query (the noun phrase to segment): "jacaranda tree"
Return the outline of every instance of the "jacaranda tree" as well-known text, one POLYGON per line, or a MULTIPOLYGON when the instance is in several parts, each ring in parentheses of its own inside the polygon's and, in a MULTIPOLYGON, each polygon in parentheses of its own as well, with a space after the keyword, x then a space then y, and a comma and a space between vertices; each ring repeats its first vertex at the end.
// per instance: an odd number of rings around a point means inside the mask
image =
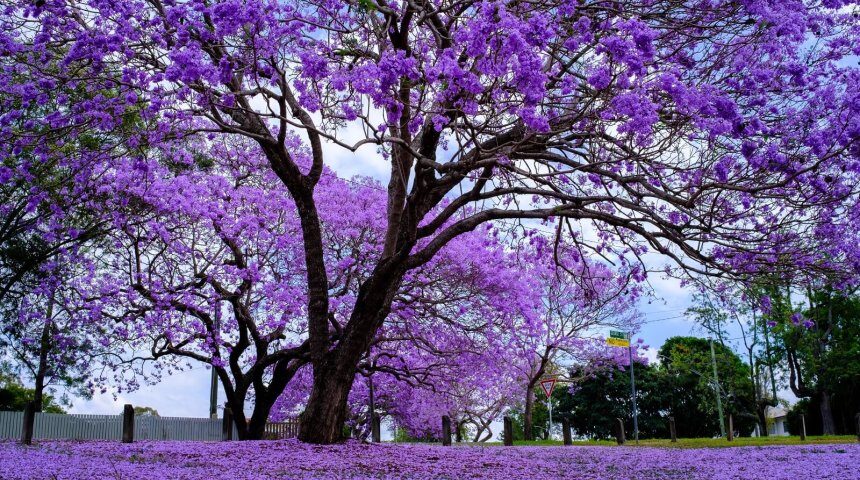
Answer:
MULTIPOLYGON (((308 359, 313 368, 313 386, 302 417, 301 440, 325 444, 340 439, 348 396, 360 362, 388 314, 404 276, 425 266, 453 239, 489 221, 543 223, 585 250, 625 258, 640 277, 647 272, 634 258, 652 250, 672 259, 679 269, 697 275, 799 268, 811 273, 840 266, 856 247, 840 235, 856 212, 860 123, 857 69, 851 56, 858 53, 856 6, 846 1, 569 1, 521 2, 450 0, 389 2, 373 0, 123 1, 5 0, 0 40, 3 57, 1 88, 18 78, 13 93, 24 103, 39 102, 43 92, 73 86, 109 94, 72 102, 26 126, 37 133, 44 124, 111 131, 129 111, 139 111, 144 128, 123 142, 163 149, 192 135, 239 136, 252 140, 295 204, 303 260, 308 359), (331 325, 332 294, 318 201, 327 163, 368 161, 368 156, 380 156, 390 167, 385 195, 382 246, 346 308, 350 314, 340 326, 331 325)), ((39 135, 8 134, 19 109, 12 108, 0 118, 4 161, 39 147, 39 135)), ((105 154, 106 166, 120 176, 136 176, 147 154, 131 152, 123 163, 105 154)))
MULTIPOLYGON (((107 360, 112 366, 100 379, 119 388, 136 388, 142 379, 155 381, 190 362, 202 362, 214 369, 236 421, 240 439, 260 439, 277 400, 276 414, 288 413, 308 399, 307 374, 298 374, 309 362, 307 336, 305 275, 296 206, 257 151, 240 141, 171 151, 173 163, 151 161, 131 183, 109 175, 112 201, 108 203, 113 225, 93 259, 93 275, 79 287, 79 296, 89 299, 93 323, 106 325, 103 337, 115 346, 115 354, 107 360)), ((459 236, 420 270, 403 276, 385 327, 378 331, 358 369, 360 375, 382 374, 427 392, 480 366, 504 362, 502 333, 510 330, 512 318, 529 308, 530 288, 501 241, 484 229, 459 236)), ((359 279, 364 278, 381 248, 385 212, 373 207, 384 202, 384 188, 369 179, 357 177, 348 181, 327 174, 318 188, 317 204, 324 238, 330 305, 329 321, 338 336, 357 293, 359 279)), ((352 390, 352 405, 366 406, 360 391, 352 390)))
POLYGON ((533 417, 536 389, 540 395, 538 384, 558 365, 565 364, 593 365, 610 356, 595 347, 595 343, 602 343, 602 337, 610 327, 633 331, 640 320, 635 304, 641 287, 624 270, 611 270, 606 265, 588 260, 566 245, 556 245, 554 252, 544 237, 532 238, 533 249, 521 249, 520 262, 527 265, 533 280, 532 294, 538 302, 536 310, 538 318, 523 317, 525 321, 517 326, 510 339, 517 361, 511 363, 521 381, 520 395, 523 412, 522 423, 524 440, 534 440, 533 417))

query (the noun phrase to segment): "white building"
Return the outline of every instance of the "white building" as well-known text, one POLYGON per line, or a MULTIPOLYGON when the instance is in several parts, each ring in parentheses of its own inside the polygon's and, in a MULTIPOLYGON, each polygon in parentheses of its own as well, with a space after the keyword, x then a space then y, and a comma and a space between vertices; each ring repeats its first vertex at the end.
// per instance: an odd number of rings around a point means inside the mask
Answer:
MULTIPOLYGON (((787 424, 787 410, 781 407, 767 407, 766 416, 769 436, 788 436, 789 434, 787 424)), ((756 425, 752 436, 757 437, 759 436, 759 426, 756 425)))
POLYGON ((787 412, 784 408, 778 407, 768 407, 766 413, 768 429, 768 434, 771 436, 789 436, 787 425, 787 412))

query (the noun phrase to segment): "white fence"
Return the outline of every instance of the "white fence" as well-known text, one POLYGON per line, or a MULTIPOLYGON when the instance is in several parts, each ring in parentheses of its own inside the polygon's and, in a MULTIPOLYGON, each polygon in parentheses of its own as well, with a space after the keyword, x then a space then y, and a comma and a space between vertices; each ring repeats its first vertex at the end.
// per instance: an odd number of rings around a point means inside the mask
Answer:
MULTIPOLYGON (((96 415, 35 413, 33 439, 118 440, 122 439, 122 415, 96 415)), ((173 440, 218 441, 222 439, 222 419, 140 416, 134 416, 134 440, 173 440)), ((0 411, 0 439, 18 439, 22 436, 23 412, 0 411)), ((238 435, 234 424, 232 438, 237 439, 238 435)))

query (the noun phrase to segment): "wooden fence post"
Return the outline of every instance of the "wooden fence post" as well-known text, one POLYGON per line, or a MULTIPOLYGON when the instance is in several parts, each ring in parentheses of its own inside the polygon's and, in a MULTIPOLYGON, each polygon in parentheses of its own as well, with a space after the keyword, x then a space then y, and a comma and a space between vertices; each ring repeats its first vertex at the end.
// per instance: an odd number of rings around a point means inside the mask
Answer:
POLYGON ((563 417, 562 420, 563 439, 565 447, 572 445, 571 429, 570 425, 570 421, 567 417, 563 417))
POLYGON ((232 440, 232 428, 233 426, 232 411, 230 407, 225 407, 223 416, 222 425, 222 441, 228 441, 232 440))
POLYGON ((503 420, 503 444, 506 446, 513 446, 513 427, 512 420, 509 416, 505 416, 503 420))
POLYGON ((122 443, 132 443, 134 438, 134 410, 132 404, 125 404, 123 410, 122 437, 122 443))
POLYGON ((442 418, 442 446, 451 446, 451 424, 450 417, 445 414, 442 418))
POLYGON ((672 444, 677 442, 677 436, 675 420, 673 416, 669 416, 669 428, 671 440, 672 444))
POLYGON ((623 421, 621 418, 616 418, 615 433, 617 445, 623 445, 625 442, 625 433, 623 421))
POLYGON ((800 437, 801 441, 806 441, 806 429, 805 416, 806 415, 802 414, 800 416, 801 424, 800 437))
POLYGON ((379 415, 373 412, 372 417, 371 429, 372 439, 373 443, 381 443, 380 421, 381 422, 379 415))
POLYGON ((23 417, 22 432, 21 443, 25 445, 31 445, 34 429, 35 411, 36 413, 35 402, 31 401, 26 403, 23 417))
POLYGON ((733 424, 733 418, 732 414, 728 414, 728 424, 727 439, 729 442, 733 441, 734 437, 733 424))

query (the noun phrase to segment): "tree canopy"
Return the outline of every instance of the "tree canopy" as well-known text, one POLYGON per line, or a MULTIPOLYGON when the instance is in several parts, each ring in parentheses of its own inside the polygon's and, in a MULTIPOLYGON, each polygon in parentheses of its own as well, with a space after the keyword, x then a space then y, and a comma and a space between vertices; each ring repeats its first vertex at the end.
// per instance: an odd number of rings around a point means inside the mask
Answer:
MULTIPOLYGON (((379 0, 131 0, 123 2, 8 0, 0 24, 0 185, 23 185, 32 199, 46 194, 31 175, 41 165, 66 180, 59 199, 46 197, 44 229, 30 229, 49 240, 71 235, 68 205, 81 203, 115 233, 92 253, 80 298, 93 322, 109 326, 108 342, 152 341, 141 362, 170 356, 213 364, 224 387, 257 398, 249 438, 255 437, 274 401, 307 365, 311 381, 302 416, 300 439, 325 444, 341 439, 351 390, 368 354, 393 317, 419 324, 400 300, 417 292, 425 303, 436 304, 438 292, 420 287, 452 256, 492 254, 494 239, 529 238, 524 247, 583 266, 591 258, 640 283, 655 269, 698 281, 711 275, 744 278, 764 272, 811 283, 825 273, 841 288, 852 283, 860 266, 857 255, 860 181, 860 79, 856 6, 843 1, 571 1, 519 2, 455 0, 386 2, 379 0), (382 183, 337 178, 335 166, 373 167, 385 165, 382 183), (656 252, 668 263, 656 267, 642 258, 656 252)), ((493 270, 460 270, 455 273, 491 291, 505 279, 493 270)), ((117 369, 117 380, 135 385, 139 369, 129 378, 117 369)), ((475 328, 468 315, 459 330, 475 328)))

